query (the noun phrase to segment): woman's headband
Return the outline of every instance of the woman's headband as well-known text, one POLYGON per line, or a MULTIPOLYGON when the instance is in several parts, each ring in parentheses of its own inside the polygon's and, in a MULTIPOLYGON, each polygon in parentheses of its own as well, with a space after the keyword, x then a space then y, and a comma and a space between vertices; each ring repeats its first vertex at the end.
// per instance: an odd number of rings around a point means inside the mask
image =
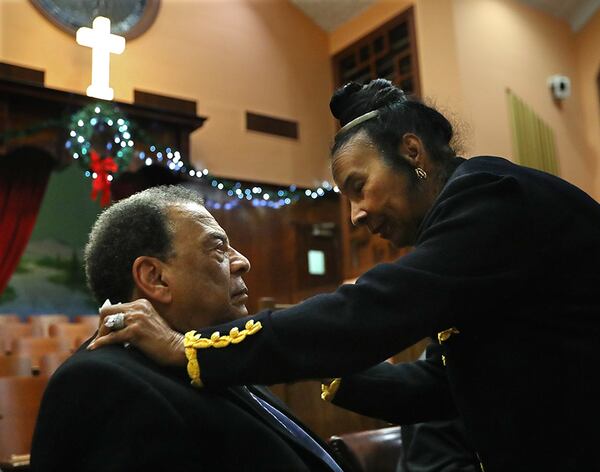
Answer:
POLYGON ((337 134, 339 135, 356 126, 368 120, 378 116, 380 114, 379 110, 373 110, 362 115, 354 119, 348 123, 339 130, 337 134))

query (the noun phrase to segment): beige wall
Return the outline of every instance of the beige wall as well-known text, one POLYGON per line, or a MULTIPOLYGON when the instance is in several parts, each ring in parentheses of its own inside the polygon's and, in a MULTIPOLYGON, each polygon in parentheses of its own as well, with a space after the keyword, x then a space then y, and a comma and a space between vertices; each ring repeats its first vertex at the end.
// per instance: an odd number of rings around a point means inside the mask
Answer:
POLYGON ((579 95, 583 108, 583 116, 578 122, 585 126, 586 140, 592 147, 597 168, 595 176, 594 189, 594 196, 600 200, 600 81, 600 26, 600 10, 595 15, 576 36, 576 47, 579 77, 579 86, 574 92, 579 95))
MULTIPOLYGON (((268 182, 311 185, 328 176, 328 150, 333 128, 327 107, 332 87, 327 35, 286 0, 163 0, 156 22, 143 36, 128 42, 125 54, 111 57, 111 83, 117 100, 132 101, 133 88, 198 100, 198 113, 209 117, 203 128, 194 134, 192 140, 192 160, 199 166, 205 166, 218 175, 268 182), (298 121, 300 134, 298 141, 245 131, 245 110, 298 121)), ((25 0, 0 0, 2 6, 0 22, 0 60, 46 70, 46 86, 84 92, 90 80, 91 54, 90 49, 76 45, 73 37, 60 31, 46 20, 25 0)))
MULTIPOLYGON (((4 49, 4 34, 3 29, 0 29, 0 55, 4 49)), ((4 7, 4 2, 0 1, 0 26, 4 23, 3 19, 4 11, 3 13, 4 7)))
POLYGON ((455 0, 455 24, 461 81, 464 92, 465 106, 470 112, 473 131, 472 154, 494 154, 513 157, 505 93, 506 88, 510 88, 528 104, 555 132, 561 176, 579 186, 588 192, 593 194, 593 178, 596 168, 596 163, 584 137, 582 122, 582 107, 578 94, 573 95, 559 106, 554 103, 546 83, 548 76, 558 73, 570 76, 574 90, 581 88, 575 53, 575 37, 568 24, 513 0, 455 0))
MULTIPOLYGON (((164 0, 156 22, 146 34, 128 43, 124 56, 113 56, 111 83, 118 99, 130 101, 135 88, 198 100, 198 112, 209 117, 204 127, 193 135, 192 160, 219 175, 279 183, 313 184, 317 179, 328 178, 328 150, 334 126, 327 107, 332 87, 330 57, 412 5, 415 10, 422 94, 452 118, 466 141, 467 155, 495 154, 513 158, 505 93, 507 86, 526 101, 555 131, 562 176, 599 198, 600 188, 599 161, 600 157, 599 102, 595 79, 599 69, 600 13, 576 36, 565 22, 511 0, 382 0, 329 35, 323 32, 286 0, 164 0), (300 121, 300 141, 295 141, 244 131, 245 109, 300 121), (574 94, 559 107, 554 103, 546 86, 547 77, 558 72, 571 76, 574 94)), ((47 86, 84 92, 89 80, 91 55, 89 49, 75 45, 73 38, 52 26, 25 0, 0 0, 0 59, 46 70, 47 86)))
POLYGON ((589 79, 597 65, 599 34, 598 27, 587 26, 578 42, 567 23, 512 0, 382 0, 330 35, 329 49, 333 55, 413 4, 415 11, 422 88, 424 97, 450 115, 464 139, 468 155, 492 154, 512 158, 513 154, 506 100, 506 89, 510 88, 531 106, 554 130, 562 176, 595 196, 600 196, 600 182, 596 184, 597 161, 592 146, 598 148, 598 126, 586 117, 593 114, 598 119, 597 100, 589 104, 591 93, 589 79), (559 107, 554 102, 546 85, 547 77, 557 73, 570 75, 575 93, 559 107), (587 122, 587 140, 581 118, 584 110, 587 122), (588 91, 583 99, 578 91, 588 91), (597 62, 588 63, 590 54, 597 62), (573 54, 577 45, 580 55, 573 54))

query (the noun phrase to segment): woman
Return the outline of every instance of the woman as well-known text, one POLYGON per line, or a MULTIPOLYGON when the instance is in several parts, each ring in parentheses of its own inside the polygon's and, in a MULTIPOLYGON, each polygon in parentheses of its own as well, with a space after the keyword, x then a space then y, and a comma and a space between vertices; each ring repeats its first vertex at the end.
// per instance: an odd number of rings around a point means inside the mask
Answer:
MULTIPOLYGON (((380 264, 351 284, 276 313, 260 312, 244 331, 245 319, 185 337, 185 357, 182 336, 169 330, 146 303, 126 304, 103 310, 102 315, 125 311, 126 328, 96 340, 95 347, 111 342, 131 342, 164 364, 186 365, 194 385, 219 386, 250 383, 268 384, 299 379, 348 376, 385 359, 425 337, 434 336, 443 345, 444 364, 409 364, 401 374, 403 388, 394 388, 379 416, 390 416, 401 423, 449 417, 457 410, 487 472, 526 470, 600 470, 600 460, 594 451, 600 436, 591 426, 599 412, 600 389, 588 380, 599 364, 600 304, 597 294, 600 281, 600 206, 584 192, 558 178, 493 157, 457 158, 450 146, 452 127, 439 112, 406 95, 386 80, 375 80, 364 86, 349 84, 335 93, 329 106, 341 125, 332 150, 332 172, 338 186, 351 202, 351 220, 399 246, 412 245, 415 250, 393 263, 380 264)), ((339 397, 346 388, 342 379, 339 397)))

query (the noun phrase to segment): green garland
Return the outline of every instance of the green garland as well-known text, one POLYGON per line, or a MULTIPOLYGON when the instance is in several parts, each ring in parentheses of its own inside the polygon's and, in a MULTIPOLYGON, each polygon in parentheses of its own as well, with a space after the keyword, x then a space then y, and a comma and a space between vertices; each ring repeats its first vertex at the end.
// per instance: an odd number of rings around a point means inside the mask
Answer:
MULTIPOLYGON (((184 166, 180 153, 169 148, 159 149, 153 144, 151 138, 143 129, 139 129, 121 114, 118 108, 106 102, 97 102, 86 106, 69 117, 55 120, 49 120, 21 130, 9 130, 0 135, 0 142, 28 136, 51 127, 67 128, 68 137, 64 145, 73 158, 81 163, 85 170, 85 177, 96 178, 91 165, 91 151, 95 151, 102 158, 110 156, 116 165, 116 171, 108 170, 109 174, 118 174, 127 169, 134 153, 134 128, 138 145, 142 144, 148 150, 136 152, 137 157, 147 165, 162 164, 177 173, 186 174, 191 178, 201 179, 228 196, 231 200, 224 207, 237 205, 236 201, 249 200, 253 205, 277 208, 296 202, 301 199, 317 199, 332 193, 339 193, 338 189, 327 182, 315 188, 299 188, 294 185, 277 189, 277 186, 246 183, 234 180, 220 178, 209 173, 207 169, 201 170, 184 166)), ((109 159, 101 159, 108 163, 109 159)), ((113 180, 111 175, 108 180, 113 180)))
POLYGON ((42 122, 36 124, 28 128, 16 130, 8 130, 0 135, 0 143, 5 143, 11 140, 16 139, 27 137, 44 130, 55 127, 58 128, 63 128, 67 125, 67 120, 63 118, 59 119, 49 120, 42 122))

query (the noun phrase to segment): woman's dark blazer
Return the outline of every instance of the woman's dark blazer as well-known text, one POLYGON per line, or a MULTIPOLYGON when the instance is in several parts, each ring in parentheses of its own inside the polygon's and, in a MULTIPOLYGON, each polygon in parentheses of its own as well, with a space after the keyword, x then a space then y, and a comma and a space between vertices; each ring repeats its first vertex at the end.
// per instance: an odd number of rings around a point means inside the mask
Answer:
MULTIPOLYGON (((600 366, 600 205, 583 191, 556 177, 494 157, 479 157, 460 162, 422 223, 414 251, 394 262, 377 265, 351 285, 344 285, 331 294, 317 296, 291 308, 275 312, 262 312, 253 317, 263 328, 240 343, 221 349, 198 349, 201 378, 206 387, 248 383, 267 384, 303 378, 342 377, 382 361, 427 336, 440 337, 445 354, 445 388, 447 399, 431 394, 431 381, 413 387, 424 396, 419 402, 396 404, 398 421, 418 415, 423 419, 448 405, 455 405, 487 472, 600 470, 599 444, 600 386, 594 378, 600 366)), ((206 337, 216 329, 226 334, 232 326, 243 328, 244 320, 200 331, 206 337)))

